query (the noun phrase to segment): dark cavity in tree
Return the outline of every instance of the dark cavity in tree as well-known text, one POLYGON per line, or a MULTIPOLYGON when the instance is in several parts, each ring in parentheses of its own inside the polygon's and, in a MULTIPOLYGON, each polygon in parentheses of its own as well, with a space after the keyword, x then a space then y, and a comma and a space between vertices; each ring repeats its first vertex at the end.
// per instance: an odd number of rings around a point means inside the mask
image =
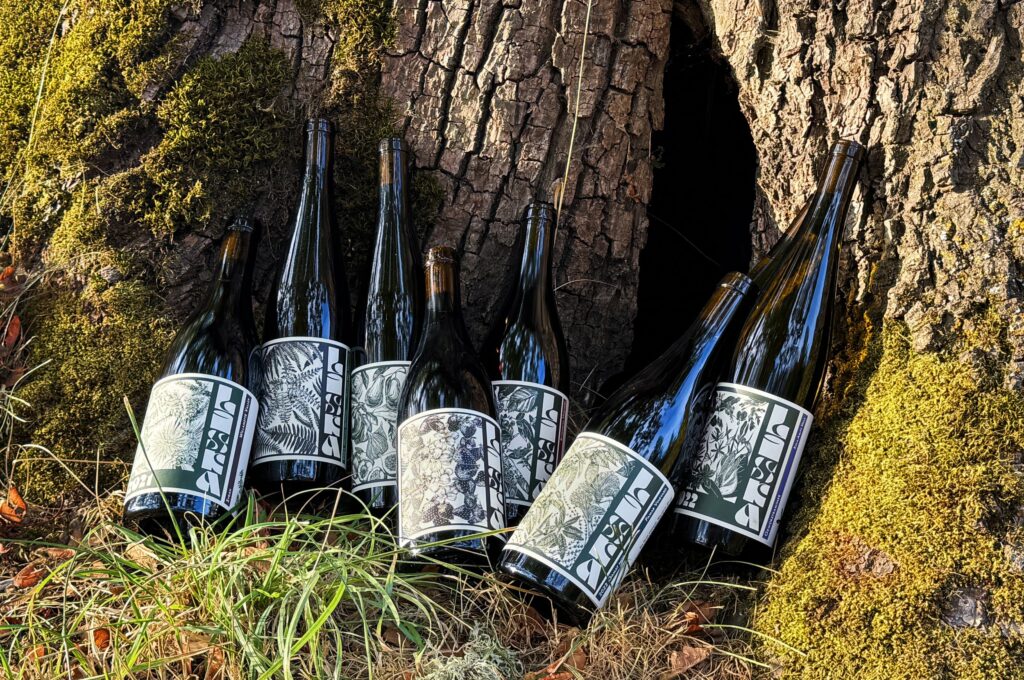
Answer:
POLYGON ((698 14, 677 11, 672 27, 670 56, 666 69, 664 88, 666 111, 664 130, 655 136, 656 161, 653 194, 648 213, 650 221, 647 243, 641 255, 638 302, 633 344, 623 372, 609 380, 602 392, 606 394, 641 369, 682 334, 701 309, 719 279, 728 271, 748 271, 751 255, 750 223, 755 199, 755 177, 758 160, 748 124, 740 111, 736 84, 725 61, 717 58, 709 35, 698 14))

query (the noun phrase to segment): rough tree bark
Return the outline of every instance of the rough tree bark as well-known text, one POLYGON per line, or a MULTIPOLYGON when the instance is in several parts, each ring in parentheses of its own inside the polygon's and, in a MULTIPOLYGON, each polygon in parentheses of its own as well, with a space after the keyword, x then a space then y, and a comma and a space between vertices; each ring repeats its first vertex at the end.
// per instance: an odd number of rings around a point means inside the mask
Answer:
POLYGON ((629 350, 636 307, 639 256, 646 240, 646 208, 652 188, 651 133, 663 124, 662 81, 668 50, 671 2, 594 2, 581 75, 580 58, 587 15, 587 2, 572 0, 540 3, 463 0, 442 3, 397 0, 398 35, 383 64, 383 90, 394 99, 404 134, 414 149, 419 167, 436 171, 445 190, 444 208, 428 242, 457 244, 463 252, 464 302, 471 327, 479 334, 501 301, 497 291, 514 257, 510 251, 524 206, 530 199, 553 200, 569 160, 569 169, 556 249, 558 301, 573 357, 575 389, 595 387, 622 363, 629 350), (582 89, 577 103, 576 85, 582 75, 582 89))

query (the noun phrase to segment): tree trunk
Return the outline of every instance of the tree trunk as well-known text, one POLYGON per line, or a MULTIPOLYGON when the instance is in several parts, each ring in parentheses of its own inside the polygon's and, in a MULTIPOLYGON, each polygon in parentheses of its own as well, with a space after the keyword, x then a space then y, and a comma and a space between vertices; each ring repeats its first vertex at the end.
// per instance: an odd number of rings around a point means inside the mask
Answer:
POLYGON ((630 348, 637 296, 639 257, 647 235, 646 207, 652 190, 651 134, 663 124, 662 81, 668 50, 671 3, 663 0, 594 3, 581 72, 581 55, 587 18, 586 2, 509 3, 492 0, 462 0, 444 3, 397 0, 398 36, 383 62, 383 91, 394 100, 404 135, 414 149, 418 167, 438 173, 445 196, 441 214, 427 244, 456 244, 462 252, 465 314, 477 338, 498 311, 500 288, 517 255, 511 251, 523 210, 530 199, 557 201, 557 186, 567 178, 556 248, 558 304, 573 360, 574 390, 592 389, 621 366, 630 348))

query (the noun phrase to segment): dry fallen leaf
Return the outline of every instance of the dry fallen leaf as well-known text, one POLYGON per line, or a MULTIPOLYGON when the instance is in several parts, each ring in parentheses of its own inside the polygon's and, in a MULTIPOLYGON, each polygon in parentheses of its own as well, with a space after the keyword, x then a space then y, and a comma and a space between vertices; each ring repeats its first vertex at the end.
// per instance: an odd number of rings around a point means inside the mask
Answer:
POLYGON ((110 631, 105 628, 98 628, 93 631, 92 639, 93 637, 93 642, 97 650, 103 651, 109 648, 111 643, 110 631))
POLYGON ((0 518, 13 523, 21 523, 27 514, 28 506, 15 486, 9 486, 7 497, 0 504, 0 518))
POLYGON ((42 659, 46 654, 46 650, 44 646, 40 644, 38 644, 31 647, 26 648, 23 653, 25 659, 42 659))
POLYGON ((5 335, 3 341, 3 346, 9 349, 13 348, 21 334, 22 327, 19 315, 13 315, 8 322, 5 335))
POLYGON ((42 554, 50 560, 62 562, 72 559, 76 553, 73 549, 67 548, 58 548, 50 547, 42 549, 42 554))
POLYGON ((225 670, 225 661, 224 652, 221 647, 212 647, 208 653, 206 661, 206 668, 204 680, 221 680, 226 677, 225 670))
POLYGON ((28 588, 36 585, 46 573, 46 569, 40 564, 34 563, 30 563, 20 570, 13 579, 13 585, 18 588, 28 588))
POLYGON ((712 652, 709 647, 686 647, 671 652, 669 659, 670 670, 664 672, 659 676, 659 680, 674 680, 678 678, 687 671, 708 658, 712 652))

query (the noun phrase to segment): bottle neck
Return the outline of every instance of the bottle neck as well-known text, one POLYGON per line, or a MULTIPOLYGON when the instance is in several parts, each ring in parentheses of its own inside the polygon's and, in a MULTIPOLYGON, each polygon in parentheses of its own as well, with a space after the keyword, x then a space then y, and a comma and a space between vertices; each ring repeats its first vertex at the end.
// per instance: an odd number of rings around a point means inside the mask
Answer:
POLYGON ((245 302, 251 288, 252 268, 249 261, 249 254, 251 243, 251 233, 246 231, 229 230, 220 250, 217 269, 207 308, 216 311, 226 311, 238 308, 245 302))
MULTIPOLYGON (((843 226, 841 218, 845 215, 846 209, 856 183, 856 175, 860 160, 859 152, 850 152, 834 151, 830 157, 828 166, 822 176, 805 218, 810 222, 808 231, 815 237, 821 237, 832 231, 841 230, 843 226)), ((838 242, 838 233, 834 240, 838 242)))
POLYGON ((543 204, 532 206, 526 220, 526 229, 520 264, 520 272, 516 295, 520 305, 527 304, 541 305, 546 304, 547 296, 551 290, 552 254, 556 224, 553 206, 543 204))
POLYGON ((458 318, 460 310, 458 279, 453 263, 445 262, 427 262, 425 269, 427 309, 426 319, 428 323, 448 323, 458 318))
POLYGON ((331 133, 328 127, 320 125, 314 125, 308 130, 306 146, 306 161, 304 183, 304 192, 314 191, 325 195, 332 166, 331 141, 331 133))
POLYGON ((402 236, 411 237, 411 231, 407 195, 407 184, 408 180, 406 151, 400 144, 387 144, 381 148, 380 157, 379 209, 380 221, 378 232, 378 244, 386 238, 396 239, 402 236))

